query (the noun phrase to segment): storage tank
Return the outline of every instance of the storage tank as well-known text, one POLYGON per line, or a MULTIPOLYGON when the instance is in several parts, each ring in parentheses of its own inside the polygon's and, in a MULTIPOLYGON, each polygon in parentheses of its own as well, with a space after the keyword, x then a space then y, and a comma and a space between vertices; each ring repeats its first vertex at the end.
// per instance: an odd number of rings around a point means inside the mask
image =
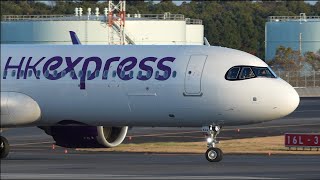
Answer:
MULTIPOLYGON (((119 44, 120 40, 120 35, 117 31, 119 27, 115 27, 109 28, 107 16, 103 15, 86 15, 82 16, 78 15, 40 15, 2 16, 1 27, 1 44, 71 44, 71 40, 69 35, 69 31, 73 31, 76 32, 82 44, 119 44)), ((201 20, 191 20, 184 17, 184 15, 166 13, 164 14, 138 14, 132 15, 128 14, 125 23, 125 34, 134 44, 145 45, 155 44, 162 45, 203 45, 203 33, 204 29, 201 20)))
POLYGON ((73 31, 76 32, 83 45, 84 44, 107 44, 108 34, 107 28, 101 25, 100 21, 64 21, 7 21, 1 22, 1 44, 71 44, 71 40, 70 38, 69 31, 73 31))
POLYGON ((186 44, 191 45, 195 45, 204 44, 204 27, 202 24, 202 20, 194 19, 192 19, 186 18, 186 24, 187 22, 186 29, 186 44))
POLYGON ((268 21, 265 26, 265 50, 266 48, 265 56, 265 60, 268 61, 272 60, 274 58, 276 51, 279 46, 289 47, 295 50, 301 51, 302 54, 308 51, 317 52, 320 48, 320 16, 307 16, 303 13, 301 13, 300 16, 270 16, 268 21))

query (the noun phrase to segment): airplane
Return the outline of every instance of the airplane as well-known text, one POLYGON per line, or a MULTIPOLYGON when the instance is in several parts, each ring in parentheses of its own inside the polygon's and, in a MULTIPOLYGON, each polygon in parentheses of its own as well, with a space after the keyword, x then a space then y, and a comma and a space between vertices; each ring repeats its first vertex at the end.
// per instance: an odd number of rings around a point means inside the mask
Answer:
MULTIPOLYGON (((199 127, 207 136, 207 150, 204 155, 209 162, 220 162, 223 157, 223 151, 216 146, 218 142, 217 136, 223 127, 253 124, 278 119, 291 113, 299 106, 300 99, 294 88, 276 75, 266 63, 257 57, 245 52, 229 48, 212 46, 170 45, 83 45, 75 34, 70 33, 74 45, 9 45, 1 44, 1 128, 27 127, 32 126, 39 127, 54 139, 56 144, 63 147, 72 148, 81 147, 94 148, 105 147, 110 148, 120 145, 125 138, 129 127, 199 127)), ((1 159, 6 158, 11 148, 6 138, 1 136, 1 159)))

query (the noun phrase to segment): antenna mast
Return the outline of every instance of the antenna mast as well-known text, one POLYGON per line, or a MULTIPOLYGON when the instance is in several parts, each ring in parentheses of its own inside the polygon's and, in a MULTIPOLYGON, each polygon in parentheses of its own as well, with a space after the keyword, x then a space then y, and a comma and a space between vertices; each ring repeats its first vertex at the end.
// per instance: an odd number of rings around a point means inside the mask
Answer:
POLYGON ((109 36, 109 42, 110 44, 114 44, 113 37, 113 31, 116 30, 119 35, 120 39, 120 45, 125 45, 125 26, 126 8, 126 2, 125 0, 121 0, 117 3, 119 4, 114 4, 112 0, 109 0, 108 15, 109 36), (118 13, 118 17, 117 15, 116 13, 118 13))

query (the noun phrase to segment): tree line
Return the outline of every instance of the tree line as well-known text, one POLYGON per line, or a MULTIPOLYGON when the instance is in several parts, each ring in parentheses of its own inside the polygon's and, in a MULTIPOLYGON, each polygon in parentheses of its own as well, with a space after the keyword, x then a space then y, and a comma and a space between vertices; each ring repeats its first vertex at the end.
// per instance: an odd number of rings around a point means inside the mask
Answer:
MULTIPOLYGON (((170 12, 173 14, 182 14, 189 18, 198 19, 202 20, 205 27, 205 36, 212 45, 228 47, 248 52, 264 59, 265 53, 265 24, 270 16, 297 16, 301 13, 305 13, 309 16, 320 16, 320 1, 316 2, 314 5, 308 4, 303 1, 250 1, 198 1, 182 2, 180 6, 170 0, 164 0, 159 3, 155 3, 152 1, 135 0, 137 1, 127 1, 127 13, 134 14, 138 13, 143 14, 162 14, 165 12, 170 12)), ((109 5, 106 2, 95 0, 83 0, 65 1, 61 0, 53 1, 49 1, 45 4, 34 0, 26 0, 16 1, 1 1, 1 15, 22 15, 67 14, 74 14, 74 7, 82 7, 83 9, 99 7, 101 10, 109 5)), ((308 57, 311 57, 309 53, 308 57)))

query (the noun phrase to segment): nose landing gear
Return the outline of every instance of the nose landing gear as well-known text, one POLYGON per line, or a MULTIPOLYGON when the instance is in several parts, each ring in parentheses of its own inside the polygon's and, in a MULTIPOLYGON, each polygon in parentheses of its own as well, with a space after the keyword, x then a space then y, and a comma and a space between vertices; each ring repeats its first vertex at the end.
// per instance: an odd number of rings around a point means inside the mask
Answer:
POLYGON ((9 149, 9 144, 7 139, 1 136, 0 137, 1 141, 0 142, 0 159, 3 159, 7 157, 9 153, 10 147, 9 149))
POLYGON ((220 132, 221 128, 221 126, 213 126, 211 125, 209 126, 202 127, 202 131, 206 133, 207 135, 207 145, 208 149, 205 154, 206 159, 210 162, 217 162, 221 161, 223 157, 223 153, 221 149, 214 147, 220 142, 216 140, 217 136, 220 132))

